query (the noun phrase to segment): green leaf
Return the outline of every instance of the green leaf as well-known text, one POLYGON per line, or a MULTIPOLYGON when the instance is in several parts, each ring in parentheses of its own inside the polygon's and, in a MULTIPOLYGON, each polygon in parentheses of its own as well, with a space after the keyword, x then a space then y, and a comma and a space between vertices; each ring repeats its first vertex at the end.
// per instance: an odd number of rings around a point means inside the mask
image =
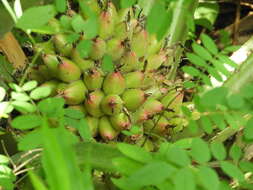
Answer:
POLYGON ((90 165, 86 165, 87 166, 84 166, 82 173, 83 178, 82 176, 83 181, 85 181, 83 189, 84 188, 86 190, 94 190, 93 175, 93 167, 92 169, 90 165))
POLYGON ((253 84, 251 83, 244 85, 240 91, 240 95, 241 95, 246 98, 249 98, 247 99, 253 98, 253 92, 252 94, 253 88, 253 84))
POLYGON ((171 21, 171 14, 169 14, 166 10, 164 2, 160 1, 155 1, 148 15, 147 20, 147 31, 152 34, 155 33, 157 37, 158 40, 161 40, 166 34, 167 31, 171 21))
POLYGON ((211 120, 215 123, 220 130, 221 130, 225 129, 226 125, 224 120, 224 116, 223 115, 218 113, 215 113, 210 115, 211 120))
POLYGON ((84 113, 78 110, 70 108, 66 108, 65 111, 65 116, 75 119, 80 119, 84 118, 84 113))
POLYGON ((195 10, 194 17, 195 19, 199 19, 201 18, 205 19, 210 22, 211 25, 213 25, 218 15, 219 11, 219 7, 218 3, 214 2, 215 3, 211 2, 206 1, 208 2, 200 2, 198 5, 197 9, 195 10))
POLYGON ((217 70, 212 67, 208 67, 207 69, 208 73, 212 76, 218 81, 222 82, 223 80, 222 76, 218 73, 220 72, 215 71, 217 70))
POLYGON ((101 68, 102 66, 102 70, 105 72, 112 72, 114 69, 114 67, 111 56, 107 55, 106 54, 103 58, 101 68))
POLYGON ((205 48, 198 44, 194 42, 192 45, 193 50, 197 55, 203 59, 208 61, 212 59, 212 56, 205 48))
POLYGON ((226 64, 234 68, 238 68, 240 66, 238 65, 227 56, 225 55, 219 55, 217 56, 220 61, 224 63, 222 64, 226 64))
POLYGON ((18 140, 18 148, 20 151, 31 150, 37 148, 41 146, 43 142, 42 139, 42 134, 40 128, 39 128, 35 130, 34 130, 23 136, 19 139, 18 140))
POLYGON ((12 127, 14 127, 14 128, 23 130, 30 129, 40 126, 42 124, 42 120, 40 116, 32 114, 28 115, 24 115, 16 117, 11 123, 12 127))
POLYGON ((50 95, 51 91, 50 87, 42 86, 43 87, 39 87, 35 89, 32 91, 31 90, 30 96, 32 99, 37 100, 48 97, 50 95))
POLYGON ((126 180, 130 187, 130 189, 142 189, 140 188, 146 186, 151 185, 155 185, 159 184, 163 182, 168 178, 173 175, 176 169, 170 165, 166 163, 161 161, 156 161, 158 162, 152 162, 146 165, 128 177, 127 180, 126 180), (158 172, 159 170, 159 175, 154 175, 158 172))
POLYGON ((233 144, 229 151, 229 155, 233 160, 237 162, 238 161, 239 161, 242 156, 243 153, 242 152, 241 148, 235 144, 233 144))
MULTIPOLYGON (((65 28, 63 29, 71 30, 72 28, 71 23, 72 19, 73 18, 65 15, 62 15, 60 18, 60 23, 61 27, 65 28)), ((80 37, 79 34, 78 37, 80 37)))
POLYGON ((56 15, 56 13, 55 9, 53 5, 46 5, 44 6, 38 6, 27 9, 23 14, 18 21, 16 25, 17 27, 23 29, 23 30, 34 29, 38 28, 48 23, 48 21, 56 15))
POLYGON ((195 68, 191 66, 183 66, 182 69, 184 72, 192 76, 199 76, 200 74, 199 70, 198 70, 195 68))
POLYGON ((121 0, 120 3, 121 8, 126 8, 130 7, 136 3, 136 0, 121 0))
POLYGON ((253 118, 252 118, 249 120, 248 121, 244 129, 244 137, 248 140, 252 140, 253 138, 253 118))
POLYGON ((10 103, 11 102, 0 102, 0 118, 5 117, 3 118, 8 118, 8 114, 13 111, 14 108, 13 107, 10 103))
POLYGON ((1 155, 0 153, 0 165, 8 165, 10 161, 8 157, 4 155, 1 155))
POLYGON ((4 100, 6 94, 6 90, 2 87, 0 87, 0 102, 4 100))
POLYGON ((152 155, 148 152, 146 152, 143 148, 128 144, 123 143, 119 143, 118 142, 117 147, 120 151, 121 152, 128 157, 133 159, 134 160, 144 163, 147 163, 153 160, 152 155))
POLYGON ((83 140, 90 141, 92 141, 93 140, 92 135, 92 133, 86 120, 84 118, 80 120, 79 123, 78 129, 79 133, 83 140))
POLYGON ((213 59, 212 58, 211 62, 217 71, 218 71, 227 77, 228 77, 232 74, 226 69, 228 68, 225 68, 224 63, 219 60, 213 59))
POLYGON ((224 117, 226 121, 230 126, 231 127, 234 129, 238 129, 239 127, 238 123, 239 119, 238 121, 235 115, 236 114, 230 113, 232 114, 226 113, 224 113, 224 117))
POLYGON ((217 142, 213 142, 215 143, 211 143, 210 146, 211 151, 214 157, 218 160, 224 160, 226 157, 226 150, 223 144, 224 143, 217 142))
POLYGON ((218 55, 218 49, 216 45, 216 44, 211 37, 206 34, 202 33, 200 36, 200 37, 205 48, 214 55, 216 56, 217 53, 218 55))
POLYGON ((22 113, 31 113, 36 111, 36 106, 28 102, 22 101, 15 101, 11 102, 11 104, 14 108, 22 113))
POLYGON ((48 190, 48 189, 44 183, 43 182, 41 178, 37 175, 35 173, 33 170, 30 170, 28 173, 28 174, 30 178, 30 180, 33 186, 36 190, 48 190))
POLYGON ((75 43, 79 40, 80 36, 78 33, 71 33, 73 34, 66 35, 66 42, 67 44, 71 44, 75 43))
POLYGON ((119 157, 112 160, 112 161, 116 168, 117 168, 118 172, 119 172, 124 175, 130 175, 137 171, 138 170, 143 166, 142 164, 130 158, 124 157, 119 157))
POLYGON ((85 25, 83 26, 83 30, 85 35, 87 39, 91 39, 95 37, 96 37, 97 33, 98 35, 98 30, 99 26, 97 17, 95 16, 91 16, 90 18, 85 21, 85 25))
POLYGON ((166 155, 167 156, 167 160, 179 166, 187 166, 191 164, 191 161, 186 151, 176 146, 172 146, 168 151, 166 155))
POLYGON ((186 55, 190 62, 197 66, 206 68, 208 65, 207 66, 206 61, 197 55, 193 53, 186 53, 186 55))
POLYGON ((50 117, 58 116, 58 115, 62 113, 63 109, 63 107, 65 103, 64 99, 62 98, 54 97, 56 98, 48 98, 43 100, 38 103, 38 107, 39 111, 40 111, 50 117))
POLYGON ((243 160, 239 162, 239 166, 243 172, 251 172, 252 174, 253 170, 253 163, 249 161, 243 161, 243 160))
POLYGON ((184 106, 181 106, 181 109, 184 114, 188 117, 191 117, 192 116, 192 112, 191 111, 188 107, 184 106))
POLYGON ((61 13, 64 13, 66 11, 67 7, 67 0, 55 0, 56 10, 61 13))
POLYGON ((79 33, 82 32, 85 24, 85 22, 81 16, 79 15, 75 15, 72 20, 71 24, 75 32, 79 33))
POLYGON ((9 86, 14 90, 18 92, 22 92, 22 88, 17 85, 18 84, 13 83, 9 83, 9 86))
POLYGON ((213 125, 211 121, 208 116, 201 116, 200 120, 202 128, 203 128, 206 133, 211 134, 213 131, 213 125))
POLYGON ((20 92, 13 92, 15 91, 11 92, 11 98, 15 100, 22 101, 26 101, 30 100, 30 97, 24 93, 20 92))
POLYGON ((201 102, 204 106, 205 105, 209 107, 216 107, 217 104, 222 104, 220 105, 224 104, 226 96, 228 92, 227 88, 223 87, 217 87, 219 88, 215 88, 206 92, 201 98, 201 102))
POLYGON ((92 43, 90 40, 81 40, 77 45, 77 50, 82 58, 87 58, 89 55, 91 49, 92 43))
POLYGON ((38 82, 33 80, 33 81, 26 82, 22 87, 23 90, 25 91, 29 91, 37 87, 38 83, 38 82))
POLYGON ((220 184, 218 175, 217 174, 214 169, 204 166, 200 166, 199 169, 198 175, 200 180, 202 184, 205 188, 205 189, 210 190, 218 190, 220 184))
POLYGON ((240 181, 244 181, 244 176, 240 169, 238 167, 231 163, 227 161, 221 161, 220 166, 221 164, 221 169, 229 176, 232 178, 234 178, 240 181))
POLYGON ((191 170, 187 168, 183 168, 179 170, 176 174, 174 179, 173 179, 175 186, 175 190, 195 190, 196 186, 196 182, 195 181, 194 176, 191 170))
POLYGON ((234 94, 230 95, 227 99, 227 102, 230 107, 230 108, 234 109, 238 109, 242 108, 245 104, 245 102, 243 98, 240 94, 234 94))
POLYGON ((199 138, 194 138, 192 142, 191 154, 194 160, 195 160, 200 163, 204 163, 209 161, 211 158, 211 156, 209 148, 207 143, 201 139, 199 138))

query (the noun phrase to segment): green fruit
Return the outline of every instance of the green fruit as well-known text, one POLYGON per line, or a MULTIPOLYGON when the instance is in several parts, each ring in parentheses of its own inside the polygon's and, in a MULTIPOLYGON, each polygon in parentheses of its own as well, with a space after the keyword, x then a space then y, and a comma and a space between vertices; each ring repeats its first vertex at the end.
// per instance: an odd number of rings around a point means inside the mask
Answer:
POLYGON ((48 21, 48 25, 56 32, 54 33, 60 33, 62 29, 61 26, 61 25, 58 19, 54 18, 53 18, 48 21))
POLYGON ((139 88, 141 87, 144 80, 144 73, 140 71, 134 71, 136 72, 131 72, 124 75, 125 77, 126 84, 126 88, 139 88))
POLYGON ((123 72, 129 72, 137 70, 139 66, 137 55, 133 51, 129 51, 124 54, 124 56, 120 59, 120 63, 121 65, 120 70, 123 72))
POLYGON ((126 87, 126 85, 125 80, 120 72, 114 72, 109 74, 108 74, 105 79, 103 85, 103 89, 106 94, 117 94, 119 95, 123 93, 126 87))
POLYGON ((151 98, 147 99, 143 105, 143 109, 147 111, 152 115, 160 113, 164 108, 163 104, 159 101, 155 99, 151 98))
POLYGON ((115 95, 108 95, 104 97, 101 103, 101 107, 104 113, 108 115, 113 115, 117 114, 121 112, 123 107, 123 102, 121 98, 119 97, 121 96, 115 95))
POLYGON ((53 74, 52 76, 50 70, 46 65, 39 65, 37 69, 39 74, 42 76, 45 81, 48 80, 50 80, 54 78, 53 74))
POLYGON ((61 95, 61 93, 62 95, 64 91, 68 85, 69 84, 63 83, 59 83, 56 89, 57 94, 61 95))
POLYGON ((114 129, 118 131, 129 129, 131 123, 130 122, 128 116, 124 113, 119 113, 119 114, 111 116, 110 119, 110 121, 114 129))
POLYGON ((124 46, 123 41, 120 40, 116 38, 112 38, 114 39, 110 39, 107 43, 107 49, 106 53, 110 56, 111 56, 112 60, 115 61, 119 59, 120 59, 124 52, 124 46))
POLYGON ((68 59, 61 57, 60 60, 60 64, 58 66, 58 71, 57 75, 58 79, 59 79, 65 82, 71 82, 79 79, 81 75, 81 71, 77 65, 75 63, 68 59))
POLYGON ((158 69, 163 63, 167 61, 167 57, 165 51, 161 51, 157 54, 154 54, 148 57, 147 61, 147 65, 146 70, 149 71, 154 71, 158 69))
POLYGON ((167 88, 159 87, 153 86, 155 87, 152 87, 144 92, 149 95, 150 98, 153 98, 159 100, 167 95, 168 91, 168 90, 167 88))
POLYGON ((148 132, 154 133, 158 135, 165 136, 168 130, 169 124, 170 126, 168 119, 167 121, 166 117, 162 116, 155 116, 153 120, 149 120, 145 122, 144 122, 143 126, 144 124, 144 129, 148 132))
POLYGON ((75 81, 67 85, 63 91, 63 93, 61 95, 65 100, 67 104, 72 105, 76 105, 81 103, 85 100, 85 96, 88 90, 87 89, 84 84, 81 80, 77 80, 79 81, 75 81))
POLYGON ((80 56, 79 52, 75 49, 73 49, 71 55, 72 60, 74 61, 81 70, 83 72, 84 72, 89 69, 93 67, 94 67, 94 61, 93 61, 89 59, 84 59, 80 56))
POLYGON ((155 34, 152 34, 147 37, 149 38, 148 41, 149 42, 148 45, 149 43, 148 48, 148 53, 149 55, 157 53, 161 48, 162 46, 161 40, 160 43, 157 39, 155 34))
POLYGON ((137 56, 137 57, 141 58, 140 57, 146 56, 147 52, 148 44, 148 36, 147 31, 144 30, 144 29, 140 29, 142 30, 138 31, 135 33, 133 35, 131 43, 131 50, 135 52, 137 56))
POLYGON ((101 89, 103 82, 104 78, 102 73, 103 72, 95 68, 94 68, 92 69, 91 69, 84 73, 84 82, 86 86, 88 89, 88 90, 92 91, 94 90, 101 89))
POLYGON ((98 32, 100 37, 105 40, 112 36, 114 30, 114 26, 116 21, 117 15, 116 9, 113 4, 114 3, 108 2, 108 7, 106 11, 101 12, 101 13, 98 20, 99 24, 99 32, 98 32))
POLYGON ((140 138, 136 141, 136 145, 142 147, 147 151, 150 152, 154 151, 155 147, 152 141, 152 139, 151 141, 148 137, 144 136, 140 138), (144 145, 143 147, 143 143, 145 143, 144 145))
POLYGON ((99 15, 101 11, 101 9, 99 5, 97 0, 86 0, 84 1, 79 1, 81 14, 85 19, 88 19, 92 14, 99 15))
POLYGON ((59 53, 63 56, 68 56, 66 57, 70 56, 73 48, 73 45, 69 43, 68 44, 67 37, 63 34, 57 34, 53 37, 53 41, 55 45, 55 47, 58 53, 59 53))
POLYGON ((97 135, 98 131, 98 127, 99 119, 94 117, 89 116, 87 117, 86 118, 86 119, 88 123, 89 128, 92 136, 95 137, 97 135))
POLYGON ((47 66, 51 76, 55 77, 56 78, 57 78, 58 72, 58 67, 60 63, 57 57, 57 55, 53 54, 42 54, 42 59, 44 62, 46 66, 47 66))
POLYGON ((46 42, 36 43, 35 46, 35 51, 37 52, 41 52, 47 54, 55 54, 55 50, 54 45, 52 41, 53 40, 50 40, 46 42))
POLYGON ((102 58, 106 52, 106 44, 104 40, 98 37, 99 38, 95 38, 93 41, 92 46, 90 52, 90 58, 96 60, 98 60, 102 58))
POLYGON ((115 139, 116 138, 118 134, 114 128, 112 126, 108 118, 109 117, 104 116, 100 118, 98 126, 99 133, 102 138, 106 141, 115 139))
POLYGON ((93 116, 95 117, 99 117, 103 115, 103 112, 102 112, 100 107, 102 99, 103 99, 104 95, 102 91, 98 90, 95 91, 89 94, 85 101, 85 107, 88 113, 93 116))
POLYGON ((133 123, 141 124, 142 123, 149 119, 150 119, 151 115, 150 112, 141 108, 138 109, 138 110, 133 113, 133 121, 134 121, 133 123))
POLYGON ((85 108, 82 104, 78 105, 72 105, 67 107, 71 109, 77 110, 85 114, 86 115, 87 114, 87 110, 85 108))
POLYGON ((50 94, 51 96, 55 96, 57 94, 57 90, 56 92, 57 88, 58 84, 59 86, 59 82, 55 80, 51 80, 46 82, 42 84, 41 85, 41 86, 48 87, 49 87, 51 91, 50 94))
POLYGON ((145 93, 142 90, 138 89, 129 89, 125 91, 122 95, 122 100, 124 101, 124 105, 128 110, 133 111, 134 111, 144 103, 146 99, 145 93))

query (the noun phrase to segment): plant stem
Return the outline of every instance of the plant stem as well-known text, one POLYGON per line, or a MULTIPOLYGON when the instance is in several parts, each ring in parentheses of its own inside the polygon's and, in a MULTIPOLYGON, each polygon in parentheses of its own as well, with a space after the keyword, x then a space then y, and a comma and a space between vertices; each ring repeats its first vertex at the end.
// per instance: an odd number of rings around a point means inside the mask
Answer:
POLYGON ((15 13, 11 7, 7 0, 1 0, 4 6, 9 13, 15 23, 17 22, 17 18, 15 13))

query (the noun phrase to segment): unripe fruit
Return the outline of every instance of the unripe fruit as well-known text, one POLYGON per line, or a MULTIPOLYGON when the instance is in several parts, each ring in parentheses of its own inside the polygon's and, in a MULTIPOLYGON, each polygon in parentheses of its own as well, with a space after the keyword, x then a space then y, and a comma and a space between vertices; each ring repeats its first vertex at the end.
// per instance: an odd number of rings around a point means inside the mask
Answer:
POLYGON ((160 87, 156 87, 156 86, 154 87, 149 89, 144 92, 149 95, 150 98, 158 99, 158 100, 166 96, 168 92, 168 89, 166 88, 160 87))
POLYGON ((103 39, 107 39, 112 36, 114 30, 114 26, 116 21, 117 15, 116 9, 113 4, 113 3, 110 2, 109 1, 107 10, 102 12, 101 13, 98 20, 99 24, 99 36, 103 39))
POLYGON ((150 112, 141 108, 138 109, 138 110, 133 113, 133 119, 134 123, 140 124, 147 120, 151 118, 151 116, 150 112))
POLYGON ((73 48, 73 45, 67 42, 67 37, 63 34, 56 34, 55 36, 54 34, 53 41, 55 45, 55 49, 56 47, 57 52, 64 56, 68 56, 67 57, 71 55, 71 52, 73 48))
POLYGON ((73 62, 68 59, 64 58, 60 58, 60 64, 58 66, 58 73, 57 77, 61 80, 65 82, 71 82, 79 79, 81 75, 81 71, 77 65, 73 62))
POLYGON ((124 105, 128 110, 133 111, 134 111, 144 103, 146 99, 145 94, 142 90, 138 89, 129 89, 125 91, 122 95, 122 100, 124 101, 124 105))
POLYGON ((149 43, 148 47, 148 51, 147 49, 149 55, 152 54, 154 54, 158 52, 159 50, 160 48, 161 50, 162 44, 160 40, 160 43, 157 39, 155 34, 150 34, 148 37, 148 43, 149 41, 148 45, 149 43))
POLYGON ((42 75, 43 79, 46 80, 50 80, 54 78, 51 74, 49 68, 45 65, 39 65, 37 69, 39 74, 42 75))
POLYGON ((102 112, 100 107, 102 99, 103 99, 104 95, 102 91, 98 90, 95 91, 89 94, 85 101, 85 107, 88 113, 93 116, 95 117, 99 117, 103 115, 103 112, 102 112))
POLYGON ((44 78, 39 71, 38 68, 30 67, 32 68, 28 68, 28 78, 31 80, 35 80, 39 83, 41 83, 45 82, 45 79, 44 78))
POLYGON ((137 65, 139 65, 137 55, 132 51, 128 51, 128 53, 127 51, 121 59, 120 62, 121 66, 122 65, 120 69, 123 72, 129 72, 137 70, 139 66, 137 65))
POLYGON ((124 52, 124 46, 123 41, 120 40, 116 38, 112 38, 114 39, 110 39, 107 43, 107 51, 106 51, 109 56, 111 56, 112 60, 115 61, 119 59, 120 59, 124 52))
POLYGON ((164 107, 162 103, 155 99, 151 98, 147 99, 143 105, 143 109, 147 111, 152 115, 159 113, 163 110, 164 107))
POLYGON ((98 37, 94 39, 92 45, 90 52, 90 58, 95 59, 93 60, 98 60, 102 58, 104 55, 106 51, 106 44, 104 40, 98 37))
POLYGON ((100 6, 99 5, 97 0, 84 0, 86 1, 81 1, 78 3, 82 3, 81 7, 80 11, 81 9, 81 15, 85 18, 83 19, 88 19, 90 15, 89 13, 90 11, 95 14, 98 15, 100 14, 101 10, 100 6))
POLYGON ((85 114, 86 115, 87 114, 87 110, 85 109, 84 105, 80 104, 81 105, 71 105, 67 107, 71 109, 77 110, 85 114))
POLYGON ((147 151, 150 152, 154 151, 155 147, 152 141, 153 140, 151 140, 147 137, 144 136, 140 138, 136 141, 136 145, 142 147, 147 151), (145 143, 143 147, 143 145, 144 141, 145 143))
POLYGON ((62 95, 64 91, 68 85, 69 84, 63 83, 59 83, 56 89, 57 94, 61 95, 61 93, 62 95))
POLYGON ((148 42, 148 36, 147 31, 146 31, 143 29, 141 30, 136 33, 134 33, 132 38, 131 45, 131 49, 136 53, 138 58, 145 56, 147 54, 148 42))
POLYGON ((42 59, 46 66, 48 67, 50 74, 51 75, 55 78, 57 78, 58 72, 58 67, 60 63, 57 57, 57 55, 53 54, 42 54, 42 59))
POLYGON ((94 67, 94 61, 88 59, 84 59, 80 56, 79 52, 75 49, 74 48, 71 54, 71 57, 72 59, 77 65, 81 70, 83 72, 93 67, 94 67))
POLYGON ((103 72, 98 69, 95 68, 91 69, 84 73, 84 82, 86 86, 88 89, 88 90, 92 91, 97 89, 101 89, 103 82, 104 78, 102 73, 103 72))
POLYGON ((126 84, 126 88, 140 88, 143 82, 144 78, 144 73, 140 71, 134 71, 136 72, 131 72, 124 75, 125 77, 126 84))
POLYGON ((55 32, 56 33, 60 33, 62 29, 61 26, 60 22, 58 22, 60 21, 55 18, 51 18, 48 22, 48 24, 55 32))
POLYGON ((62 94, 61 95, 65 100, 67 104, 71 105, 75 105, 79 104, 85 100, 85 94, 87 93, 87 89, 84 84, 81 80, 79 80, 71 83, 66 86, 62 94))
POLYGON ((48 87, 49 87, 50 91, 51 91, 50 94, 51 96, 55 96, 57 94, 57 90, 56 92, 57 88, 58 84, 59 86, 59 82, 55 80, 51 80, 46 82, 42 84, 41 85, 41 86, 48 87))
POLYGON ((144 129, 148 132, 154 133, 160 135, 165 136, 163 135, 167 135, 166 134, 168 130, 167 130, 169 126, 169 121, 165 118, 167 117, 161 116, 156 116, 152 119, 154 120, 149 120, 145 122, 144 122, 143 126, 144 124, 144 129))
POLYGON ((114 72, 109 74, 108 74, 105 79, 103 85, 103 89, 106 94, 117 94, 119 95, 123 93, 126 87, 126 85, 125 80, 120 72, 114 72))
POLYGON ((123 107, 123 102, 121 98, 117 95, 106 95, 108 96, 104 97, 101 103, 101 107, 104 113, 108 115, 113 115, 117 114, 121 112, 123 107))
POLYGON ((167 57, 165 51, 160 51, 158 54, 154 54, 149 57, 148 57, 147 61, 147 65, 146 70, 149 71, 154 71, 158 69, 165 61, 166 63, 167 57))
POLYGON ((99 119, 94 117, 88 116, 86 118, 90 131, 92 136, 95 137, 97 135, 98 131, 98 127, 99 119))
POLYGON ((42 53, 49 54, 54 54, 55 52, 54 45, 52 41, 53 40, 50 40, 46 42, 36 43, 35 46, 35 51, 37 52, 41 51, 42 53))
POLYGON ((112 140, 116 138, 118 134, 114 129, 111 124, 108 118, 109 117, 103 116, 104 117, 100 118, 98 126, 100 136, 105 140, 108 141, 112 140))
POLYGON ((124 113, 119 113, 119 114, 111 116, 110 119, 110 121, 114 129, 118 131, 125 130, 129 128, 131 123, 130 122, 128 116, 124 113))

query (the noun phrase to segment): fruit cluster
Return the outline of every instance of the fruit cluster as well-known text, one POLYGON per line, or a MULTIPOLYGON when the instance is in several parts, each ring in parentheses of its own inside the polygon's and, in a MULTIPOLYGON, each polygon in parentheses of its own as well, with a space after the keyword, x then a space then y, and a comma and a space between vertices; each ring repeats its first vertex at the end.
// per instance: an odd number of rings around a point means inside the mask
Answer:
MULTIPOLYGON (((91 40, 92 44, 88 55, 84 59, 74 44, 67 43, 66 34, 62 33, 55 34, 50 41, 43 44, 37 44, 44 49, 42 55, 43 64, 31 69, 30 77, 42 82, 41 86, 48 86, 52 89, 51 96, 62 96, 69 107, 85 112, 90 128, 94 137, 98 134, 105 140, 112 140, 116 138, 122 130, 129 130, 134 124, 142 127, 143 131, 152 129, 155 125, 153 132, 159 135, 167 135, 168 131, 168 126, 173 125, 170 112, 166 110, 176 94, 176 89, 170 90, 173 85, 166 80, 166 75, 170 66, 168 63, 169 55, 171 51, 166 45, 166 40, 157 40, 155 35, 150 35, 145 29, 143 22, 134 17, 134 9, 130 8, 117 10, 112 2, 108 1, 105 9, 101 9, 101 6, 94 0, 85 1, 92 10, 98 14, 98 19, 99 27, 97 36, 91 40), (111 72, 104 71, 101 66, 105 55, 110 57, 115 69, 111 72)), ((59 20, 53 19, 49 24, 59 27, 59 20)), ((88 15, 81 11, 83 19, 87 19, 88 15)), ((80 39, 85 39, 85 34, 80 34, 80 39)), ((182 100, 182 94, 177 97, 178 101, 182 100)))

